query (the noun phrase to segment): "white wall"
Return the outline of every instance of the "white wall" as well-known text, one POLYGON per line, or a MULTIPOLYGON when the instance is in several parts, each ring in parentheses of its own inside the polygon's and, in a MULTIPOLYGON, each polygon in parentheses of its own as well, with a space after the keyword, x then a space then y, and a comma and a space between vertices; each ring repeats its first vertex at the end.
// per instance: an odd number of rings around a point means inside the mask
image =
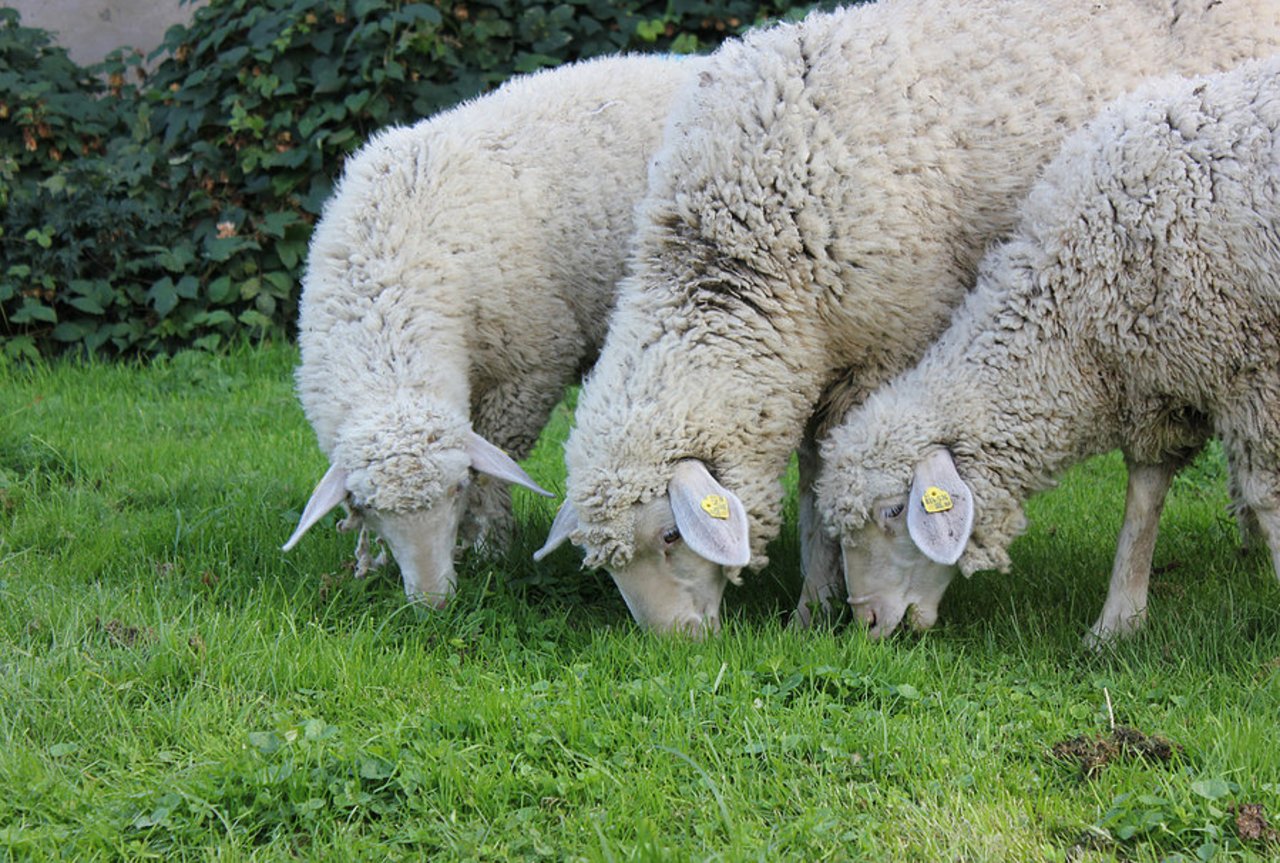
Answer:
POLYGON ((97 62, 113 49, 125 45, 140 49, 147 55, 162 42, 165 31, 174 24, 190 22, 197 6, 203 4, 206 0, 179 5, 179 0, 0 0, 0 7, 18 8, 23 26, 36 27, 55 32, 59 43, 66 47, 72 59, 81 65, 97 62))

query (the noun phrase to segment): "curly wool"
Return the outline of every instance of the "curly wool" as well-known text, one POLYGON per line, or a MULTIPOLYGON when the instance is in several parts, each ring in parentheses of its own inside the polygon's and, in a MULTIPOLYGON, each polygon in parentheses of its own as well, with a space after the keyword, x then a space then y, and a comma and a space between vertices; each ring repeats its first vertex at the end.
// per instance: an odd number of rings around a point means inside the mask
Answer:
POLYGON ((1030 194, 1016 235, 985 258, 977 287, 946 332, 915 367, 878 392, 831 434, 823 448, 827 468, 817 490, 824 519, 834 531, 851 532, 862 526, 879 498, 903 493, 914 467, 937 447, 948 447, 975 498, 974 534, 959 564, 965 573, 1009 567, 1008 546, 1025 525, 1020 502, 1051 483, 1054 475, 1090 455, 1121 447, 1135 463, 1184 462, 1214 431, 1222 436, 1239 503, 1273 511, 1280 503, 1280 420, 1272 407, 1280 402, 1280 244, 1276 231, 1280 216, 1280 55, 1218 75, 1152 82, 1112 105, 1066 143, 1030 194))
POLYGON ((568 497, 578 511, 579 527, 569 538, 586 548, 588 563, 625 565, 635 550, 630 508, 663 493, 677 460, 699 458, 747 507, 755 569, 765 565, 765 546, 780 530, 783 489, 779 480, 826 388, 839 381, 830 403, 848 406, 915 360, 947 321, 973 279, 983 248, 1012 229, 1018 203, 1065 135, 1093 115, 1103 103, 1155 73, 1212 71, 1280 48, 1280 5, 1271 0, 1146 0, 1045 4, 1036 0, 882 0, 753 33, 720 49, 675 106, 641 211, 630 276, 624 283, 601 359, 583 389, 566 451, 568 497))
POLYGON ((387 405, 370 406, 345 424, 333 448, 333 457, 336 463, 355 466, 348 475, 347 486, 356 507, 403 513, 421 505, 421 500, 441 500, 447 490, 466 478, 470 460, 463 450, 468 427, 466 419, 454 412, 441 411, 430 404, 416 404, 398 401, 387 405))
MULTIPOLYGON (((349 474, 348 488, 362 505, 399 511, 427 506, 452 482, 466 425, 518 459, 527 454, 554 406, 599 351, 634 221, 634 208, 645 189, 649 159, 658 147, 669 102, 701 60, 634 56, 597 59, 514 79, 491 93, 416 124, 382 131, 350 159, 312 239, 300 309, 298 396, 324 453, 349 474)), ((478 533, 471 521, 499 519, 510 506, 506 493, 474 485, 464 531, 478 533)))

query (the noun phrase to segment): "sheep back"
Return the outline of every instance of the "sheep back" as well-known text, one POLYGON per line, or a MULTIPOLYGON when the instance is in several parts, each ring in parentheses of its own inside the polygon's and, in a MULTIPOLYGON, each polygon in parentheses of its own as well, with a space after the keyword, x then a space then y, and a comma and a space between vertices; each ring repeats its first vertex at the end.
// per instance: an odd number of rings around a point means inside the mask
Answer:
POLYGON ((528 450, 562 390, 593 360, 604 333, 615 285, 622 274, 634 208, 645 187, 648 160, 658 145, 669 100, 698 61, 634 56, 585 62, 511 80, 502 88, 412 126, 385 129, 350 159, 312 239, 300 307, 298 394, 323 450, 334 458, 343 429, 382 405, 404 401, 408 413, 438 402, 486 437, 520 457, 528 450))
POLYGON ((602 357, 583 391, 568 448, 569 493, 582 521, 574 540, 588 546, 588 563, 625 563, 633 547, 629 509, 664 492, 674 461, 697 457, 740 496, 750 516, 755 568, 765 563, 764 547, 780 527, 781 476, 825 387, 839 380, 855 394, 832 399, 846 405, 916 360, 971 284, 984 246, 1012 229, 1017 203, 1063 137, 1111 97, 1156 72, 1213 70, 1280 44, 1280 5, 1262 0, 1196 0, 1045 4, 1033 0, 954 2, 950 0, 884 0, 757 32, 721 48, 676 104, 642 209, 633 257, 602 357))

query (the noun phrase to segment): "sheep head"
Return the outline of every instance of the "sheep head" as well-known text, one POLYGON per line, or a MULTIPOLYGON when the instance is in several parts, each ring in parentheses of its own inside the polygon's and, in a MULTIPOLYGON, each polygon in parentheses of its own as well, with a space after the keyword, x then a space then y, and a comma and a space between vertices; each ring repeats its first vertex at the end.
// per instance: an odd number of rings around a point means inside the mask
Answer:
MULTIPOLYGON (((686 459, 675 464, 666 493, 632 507, 633 551, 625 560, 612 559, 605 565, 637 622, 658 632, 682 632, 697 638, 718 631, 720 603, 726 583, 751 561, 746 510, 738 497, 718 483, 700 460, 686 459)), ((538 561, 575 534, 582 537, 578 510, 567 500, 556 517, 545 545, 534 556, 538 561)))
POLYGON ((916 466, 909 491, 875 499, 864 521, 844 525, 841 538, 845 577, 849 600, 859 620, 866 624, 872 639, 890 635, 905 618, 917 631, 929 628, 936 622, 938 605, 957 570, 956 564, 966 547, 973 527, 974 506, 972 490, 959 476, 949 451, 939 448, 916 466))
POLYGON ((411 600, 442 607, 457 589, 453 561, 459 526, 466 508, 472 471, 523 486, 547 497, 551 494, 540 487, 504 452, 462 423, 442 433, 438 424, 430 431, 419 427, 424 419, 420 415, 412 421, 382 426, 396 431, 365 434, 358 430, 341 438, 334 450, 334 463, 314 491, 295 530, 282 549, 288 552, 309 528, 340 503, 348 502, 387 543, 401 571, 406 596, 411 600), (406 437, 406 428, 417 432, 406 437))

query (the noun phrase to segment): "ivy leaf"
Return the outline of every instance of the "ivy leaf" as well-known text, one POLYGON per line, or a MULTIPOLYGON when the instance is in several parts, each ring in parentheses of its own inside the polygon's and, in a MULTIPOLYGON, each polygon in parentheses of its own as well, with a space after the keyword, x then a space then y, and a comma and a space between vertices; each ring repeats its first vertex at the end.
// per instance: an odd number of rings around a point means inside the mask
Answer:
POLYGON ((207 288, 207 295, 210 302, 219 305, 231 302, 238 296, 238 292, 235 288, 229 276, 223 275, 210 282, 207 288))
POLYGON ((341 70, 341 58, 329 58, 321 57, 314 62, 311 68, 311 75, 314 83, 313 90, 314 94, 320 95, 338 92, 343 89, 346 79, 341 70))
POLYGON ((9 321, 13 323, 24 324, 40 321, 48 323, 57 323, 57 315, 54 309, 31 297, 24 297, 22 306, 14 313, 9 316, 9 321))
POLYGON ((81 341, 96 328, 96 324, 80 320, 75 321, 64 321, 55 326, 51 334, 54 339, 61 342, 74 342, 81 341))
POLYGON ((153 284, 147 293, 148 300, 157 313, 162 317, 167 316, 177 305, 179 298, 173 281, 170 277, 166 276, 153 284))
POLYGON ((373 12, 386 9, 388 5, 387 0, 356 0, 354 7, 354 13, 357 18, 364 18, 368 16, 373 12))
POLYGON ((292 211, 277 211, 266 214, 258 223, 259 230, 271 237, 280 238, 284 237, 286 229, 299 220, 297 213, 292 211))
POLYGON ((83 296, 71 298, 68 302, 69 305, 87 314, 100 315, 105 314, 105 309, 93 297, 83 296))
POLYGON ((272 325, 271 319, 254 309, 247 309, 238 316, 238 321, 248 327, 265 331, 271 329, 272 325))
POLYGON ((199 280, 194 276, 189 274, 184 276, 175 284, 175 290, 178 296, 185 299, 193 299, 198 295, 199 289, 199 280))
POLYGON ((523 73, 530 73, 545 68, 557 65, 560 61, 556 58, 544 54, 523 52, 518 56, 515 66, 516 71, 523 73))
POLYGON ((443 19, 439 10, 434 6, 423 3, 409 3, 393 15, 395 19, 405 23, 419 23, 431 26, 441 25, 443 19))
POLYGON ((192 323, 199 326, 214 328, 233 323, 234 319, 229 312, 223 309, 215 309, 215 310, 199 312, 192 319, 192 323))
POLYGON ((291 271, 296 268, 307 247, 307 242, 303 241, 284 241, 277 244, 275 249, 284 267, 291 271))
POLYGON ((163 248, 157 258, 157 262, 168 271, 174 273, 183 273, 195 260, 195 253, 192 244, 188 242, 182 242, 170 248, 163 248))
POLYGON ((228 260, 238 252, 245 249, 259 249, 258 243, 239 237, 225 237, 221 238, 210 236, 205 240, 204 247, 206 256, 210 261, 222 263, 228 260))

